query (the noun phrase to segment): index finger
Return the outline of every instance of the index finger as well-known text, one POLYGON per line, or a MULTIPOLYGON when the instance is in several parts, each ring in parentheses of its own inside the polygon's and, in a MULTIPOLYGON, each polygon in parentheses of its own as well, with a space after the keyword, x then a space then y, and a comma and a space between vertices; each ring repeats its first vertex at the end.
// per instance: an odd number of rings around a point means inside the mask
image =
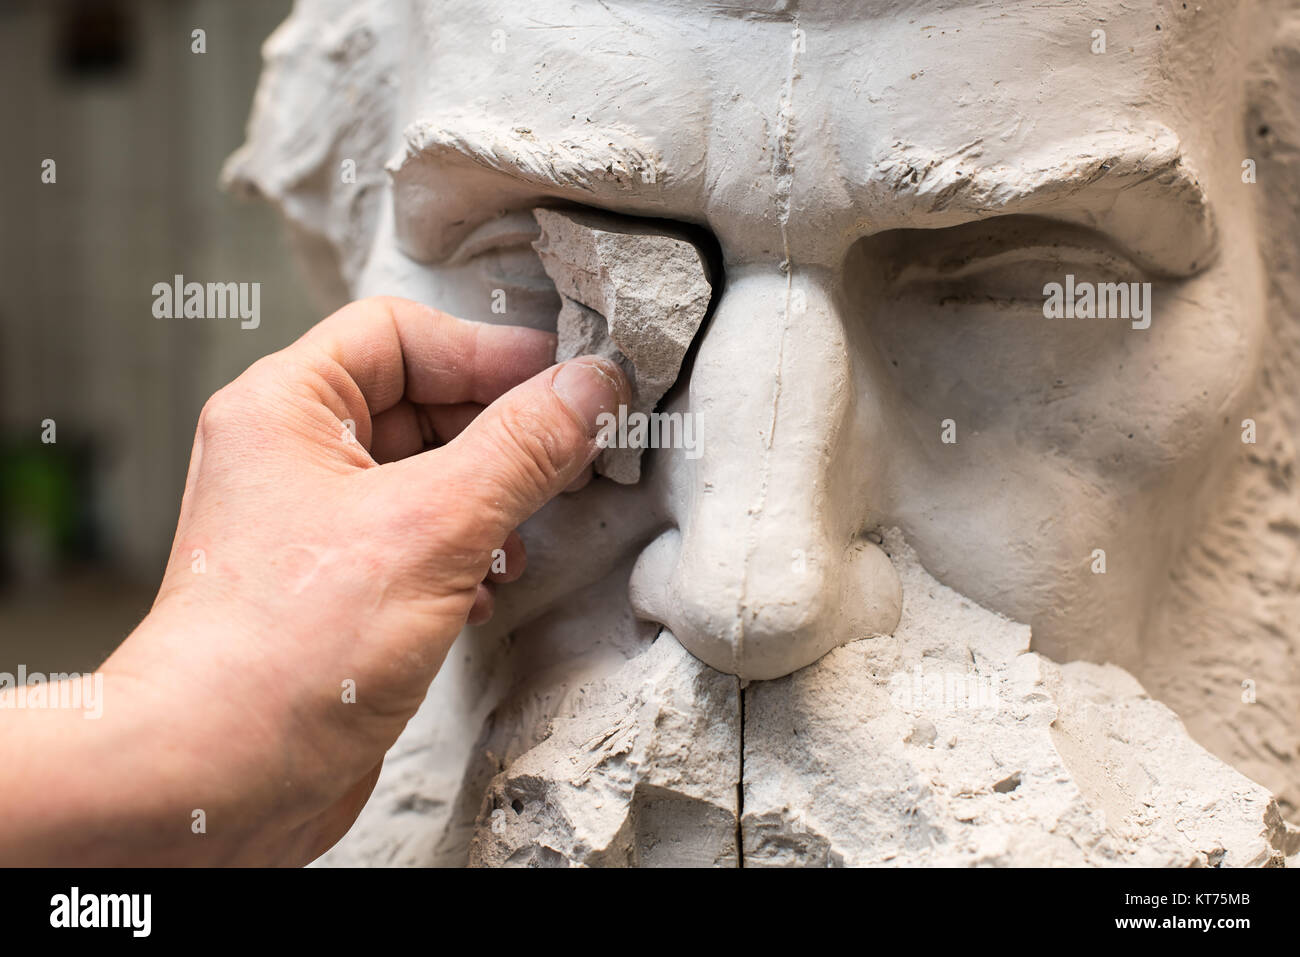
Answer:
POLYGON ((438 405, 472 402, 486 406, 513 387, 554 364, 555 334, 531 328, 465 321, 411 300, 392 297, 371 297, 348 304, 318 324, 298 341, 322 350, 342 367, 360 390, 372 417, 396 405, 403 397, 416 404, 438 405))

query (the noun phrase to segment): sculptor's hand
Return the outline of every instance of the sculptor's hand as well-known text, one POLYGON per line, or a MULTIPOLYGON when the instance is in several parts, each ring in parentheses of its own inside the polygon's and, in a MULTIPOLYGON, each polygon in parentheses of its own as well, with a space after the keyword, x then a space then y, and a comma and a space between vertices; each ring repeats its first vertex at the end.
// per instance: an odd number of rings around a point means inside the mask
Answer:
POLYGON ((523 571, 524 555, 515 527, 584 474, 595 453, 596 416, 627 400, 627 384, 615 365, 588 357, 552 367, 555 340, 548 332, 464 322, 403 299, 371 299, 348 305, 284 351, 265 357, 209 401, 199 421, 175 542, 158 598, 149 616, 105 664, 103 718, 98 722, 71 719, 64 736, 98 737, 93 753, 63 775, 71 796, 47 778, 28 796, 54 808, 73 833, 41 833, 42 841, 0 833, 0 861, 27 856, 30 863, 308 863, 348 829, 374 787, 383 755, 416 710, 461 627, 491 615, 491 582, 513 580, 523 571), (495 549, 505 549, 505 573, 490 574, 495 549), (200 809, 205 833, 194 831, 200 809))

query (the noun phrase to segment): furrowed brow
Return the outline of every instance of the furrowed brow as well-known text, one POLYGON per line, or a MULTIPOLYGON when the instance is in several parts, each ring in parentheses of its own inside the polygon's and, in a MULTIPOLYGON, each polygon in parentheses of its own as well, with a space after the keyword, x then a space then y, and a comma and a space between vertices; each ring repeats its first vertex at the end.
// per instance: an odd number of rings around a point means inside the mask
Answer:
POLYGON ((662 209, 662 160, 650 146, 630 131, 608 128, 568 131, 558 139, 541 138, 527 127, 495 124, 480 117, 450 116, 438 122, 418 122, 405 129, 403 149, 387 165, 392 178, 398 243, 406 254, 420 261, 440 262, 449 258, 477 224, 507 208, 548 196, 561 197, 598 206, 618 203, 622 207, 642 207, 649 213, 662 209))
POLYGON ((1093 228, 1114 240, 1140 264, 1155 273, 1171 276, 1190 276, 1208 267, 1218 254, 1218 234, 1208 196, 1186 158, 1177 136, 1162 126, 1143 134, 1104 134, 1055 145, 1015 166, 979 164, 978 143, 954 156, 938 157, 907 148, 874 167, 862 185, 865 213, 883 228, 902 226, 940 227, 1005 215, 1037 215, 1093 228))

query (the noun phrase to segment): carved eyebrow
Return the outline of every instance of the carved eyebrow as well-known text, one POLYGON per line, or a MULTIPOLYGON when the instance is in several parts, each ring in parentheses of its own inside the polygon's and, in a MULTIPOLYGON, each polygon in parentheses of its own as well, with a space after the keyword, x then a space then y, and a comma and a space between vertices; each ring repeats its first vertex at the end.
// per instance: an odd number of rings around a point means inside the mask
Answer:
POLYGON ((603 127, 594 131, 581 130, 558 140, 539 140, 529 127, 486 125, 480 120, 467 122, 462 116, 445 123, 415 122, 404 131, 405 150, 388 168, 397 177, 411 160, 451 161, 464 160, 485 168, 505 172, 538 186, 592 188, 596 182, 607 181, 626 186, 640 179, 653 183, 657 158, 653 150, 632 133, 603 127))
POLYGON ((480 116, 449 114, 436 121, 418 121, 405 129, 403 147, 386 165, 393 184, 394 218, 398 243, 406 254, 420 261, 440 262, 450 257, 476 225, 516 203, 531 203, 543 196, 558 196, 598 205, 618 203, 622 208, 638 207, 650 214, 664 209, 662 159, 643 139, 624 129, 605 127, 568 131, 559 139, 542 139, 527 127, 495 123, 480 116))
POLYGON ((859 188, 867 214, 886 228, 914 226, 943 227, 1001 215, 1034 214, 1088 227, 1110 236, 1141 265, 1157 274, 1188 277, 1208 267, 1218 255, 1218 233, 1208 195, 1189 164, 1178 137, 1165 127, 1153 127, 1144 134, 1120 133, 1092 136, 1054 145, 1016 165, 980 166, 977 145, 943 158, 914 149, 898 148, 897 154, 872 168, 859 188))
MULTIPOLYGON (((1219 238, 1208 196, 1187 159, 1177 134, 1157 123, 1142 130, 1083 135, 1071 141, 1049 143, 1009 164, 981 165, 982 140, 944 153, 896 143, 848 187, 847 199, 860 218, 864 235, 897 228, 940 228, 1003 215, 1036 215, 1088 227, 1109 237, 1140 266, 1155 276, 1186 277, 1206 269, 1217 258, 1219 238)), ((528 208, 544 197, 556 197, 636 215, 696 221, 687 211, 699 197, 690 181, 673 181, 657 152, 640 135, 616 126, 569 129, 555 139, 481 115, 449 111, 433 121, 416 122, 405 129, 403 146, 387 165, 392 181, 396 241, 405 254, 421 262, 445 262, 480 224, 513 208, 528 208)))

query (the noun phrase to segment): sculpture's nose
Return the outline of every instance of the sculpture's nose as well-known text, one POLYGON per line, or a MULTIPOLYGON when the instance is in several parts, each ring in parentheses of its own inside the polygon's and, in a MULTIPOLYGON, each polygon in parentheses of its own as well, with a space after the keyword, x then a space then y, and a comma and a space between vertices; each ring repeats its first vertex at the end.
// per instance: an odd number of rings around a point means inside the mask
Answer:
POLYGON ((728 284, 698 350, 689 382, 689 408, 703 441, 703 452, 696 460, 676 453, 669 458, 675 527, 653 542, 641 556, 631 582, 631 600, 640 615, 663 622, 690 651, 715 668, 754 679, 779 677, 812 662, 831 649, 852 639, 894 630, 902 607, 899 581, 887 556, 863 535, 870 524, 871 475, 880 415, 824 276, 800 272, 792 282, 778 270, 739 270, 728 272, 728 284))

